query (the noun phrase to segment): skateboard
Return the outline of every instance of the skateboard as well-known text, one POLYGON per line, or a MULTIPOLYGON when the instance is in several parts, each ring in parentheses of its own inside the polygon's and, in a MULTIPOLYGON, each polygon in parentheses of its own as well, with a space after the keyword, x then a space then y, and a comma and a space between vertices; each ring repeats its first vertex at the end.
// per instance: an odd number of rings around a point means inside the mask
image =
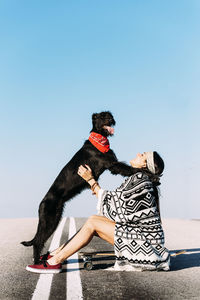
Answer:
POLYGON ((111 256, 115 256, 115 255, 114 251, 103 251, 101 252, 79 252, 79 253, 81 256, 84 262, 84 269, 88 270, 88 271, 93 269, 93 258, 96 257, 111 256))
MULTIPOLYGON (((111 256, 115 256, 115 255, 114 251, 106 251, 108 252, 103 251, 101 252, 79 252, 84 262, 84 269, 88 270, 88 271, 93 269, 93 258, 96 257, 111 256)), ((182 254, 186 253, 186 251, 184 250, 180 250, 182 251, 172 252, 170 255, 170 256, 175 257, 182 254)))

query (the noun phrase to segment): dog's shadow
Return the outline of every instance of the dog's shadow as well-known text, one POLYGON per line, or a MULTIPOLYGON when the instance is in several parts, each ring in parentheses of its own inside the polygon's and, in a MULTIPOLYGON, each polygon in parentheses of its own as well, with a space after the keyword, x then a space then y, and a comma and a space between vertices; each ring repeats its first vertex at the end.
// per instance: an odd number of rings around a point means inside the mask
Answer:
POLYGON ((200 248, 193 248, 191 249, 181 249, 170 251, 174 253, 177 253, 175 252, 185 251, 185 253, 175 256, 171 256, 171 266, 170 271, 176 271, 190 268, 195 267, 200 267, 200 248))

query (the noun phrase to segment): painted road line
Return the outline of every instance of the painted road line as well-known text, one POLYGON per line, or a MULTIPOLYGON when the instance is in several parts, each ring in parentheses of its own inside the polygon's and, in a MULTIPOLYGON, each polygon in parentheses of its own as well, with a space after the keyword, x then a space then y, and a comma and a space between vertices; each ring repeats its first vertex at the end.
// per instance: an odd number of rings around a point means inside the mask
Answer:
MULTIPOLYGON (((34 292, 32 298, 32 300, 48 300, 49 298, 51 287, 53 276, 53 274, 41 274, 39 278, 34 292)), ((58 226, 56 231, 55 232, 49 248, 49 251, 51 251, 59 247, 62 234, 63 230, 66 220, 66 218, 63 218, 58 226)))
MULTIPOLYGON (((76 253, 71 256, 70 257, 69 262, 71 262, 67 264, 67 300, 74 300, 83 299, 82 288, 80 276, 79 264, 78 259, 78 254, 76 253)), ((69 240, 76 232, 75 219, 71 217, 70 216, 69 231, 69 240)))
POLYGON ((186 251, 184 250, 180 251, 177 251, 170 254, 171 256, 175 257, 182 254, 186 253, 186 251))

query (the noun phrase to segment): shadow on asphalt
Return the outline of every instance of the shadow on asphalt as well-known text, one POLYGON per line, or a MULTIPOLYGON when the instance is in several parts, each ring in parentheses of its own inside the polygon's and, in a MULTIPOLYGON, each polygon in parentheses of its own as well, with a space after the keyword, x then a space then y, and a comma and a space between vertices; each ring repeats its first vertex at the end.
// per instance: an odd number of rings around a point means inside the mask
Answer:
MULTIPOLYGON (((116 258, 111 258, 110 256, 107 256, 103 257, 96 257, 92 258, 93 266, 92 270, 90 271, 97 270, 105 269, 114 265, 115 259, 116 258)), ((83 259, 69 259, 65 261, 64 260, 63 265, 65 265, 80 262, 82 266, 83 262, 84 263, 83 259)), ((81 268, 73 268, 67 269, 67 268, 62 270, 62 273, 66 272, 70 272, 80 270, 85 270, 83 266, 79 267, 81 268)))
MULTIPOLYGON (((111 263, 113 264, 94 264, 92 270, 89 270, 91 273, 91 271, 100 270, 106 269, 113 266, 115 264, 111 263)), ((70 269, 64 269, 63 268, 62 273, 66 273, 67 271, 67 273, 80 270, 84 270, 88 272, 89 271, 85 269, 82 267, 78 268, 70 269)))
POLYGON ((186 251, 185 252, 184 254, 178 255, 174 257, 171 257, 171 266, 170 271, 176 271, 190 268, 195 267, 200 267, 200 248, 192 248, 190 249, 183 249, 173 250, 172 252, 186 251))
MULTIPOLYGON (((178 252, 185 251, 184 253, 176 256, 171 256, 171 266, 170 271, 177 271, 190 268, 196 267, 200 267, 200 248, 192 248, 190 249, 179 249, 171 251, 169 251, 174 253, 178 252)), ((92 258, 93 266, 92 270, 95 270, 104 269, 114 265, 115 260, 113 257, 113 260, 110 256, 107 256, 103 257, 94 257, 92 258)), ((76 263, 78 262, 83 263, 83 259, 68 259, 62 264, 67 264, 76 263)), ((63 268, 63 272, 69 272, 74 271, 79 269, 76 268, 68 270, 64 269, 63 268)), ((83 266, 82 268, 81 266, 80 270, 84 270, 83 266)))

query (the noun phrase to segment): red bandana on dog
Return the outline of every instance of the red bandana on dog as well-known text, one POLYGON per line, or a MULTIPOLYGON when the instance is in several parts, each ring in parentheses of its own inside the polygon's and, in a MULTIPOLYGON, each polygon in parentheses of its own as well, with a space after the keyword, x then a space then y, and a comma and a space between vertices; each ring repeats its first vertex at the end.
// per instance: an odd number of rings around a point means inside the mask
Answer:
POLYGON ((108 139, 100 134, 93 132, 92 131, 89 137, 89 140, 97 149, 103 153, 105 153, 109 151, 110 147, 108 139))

